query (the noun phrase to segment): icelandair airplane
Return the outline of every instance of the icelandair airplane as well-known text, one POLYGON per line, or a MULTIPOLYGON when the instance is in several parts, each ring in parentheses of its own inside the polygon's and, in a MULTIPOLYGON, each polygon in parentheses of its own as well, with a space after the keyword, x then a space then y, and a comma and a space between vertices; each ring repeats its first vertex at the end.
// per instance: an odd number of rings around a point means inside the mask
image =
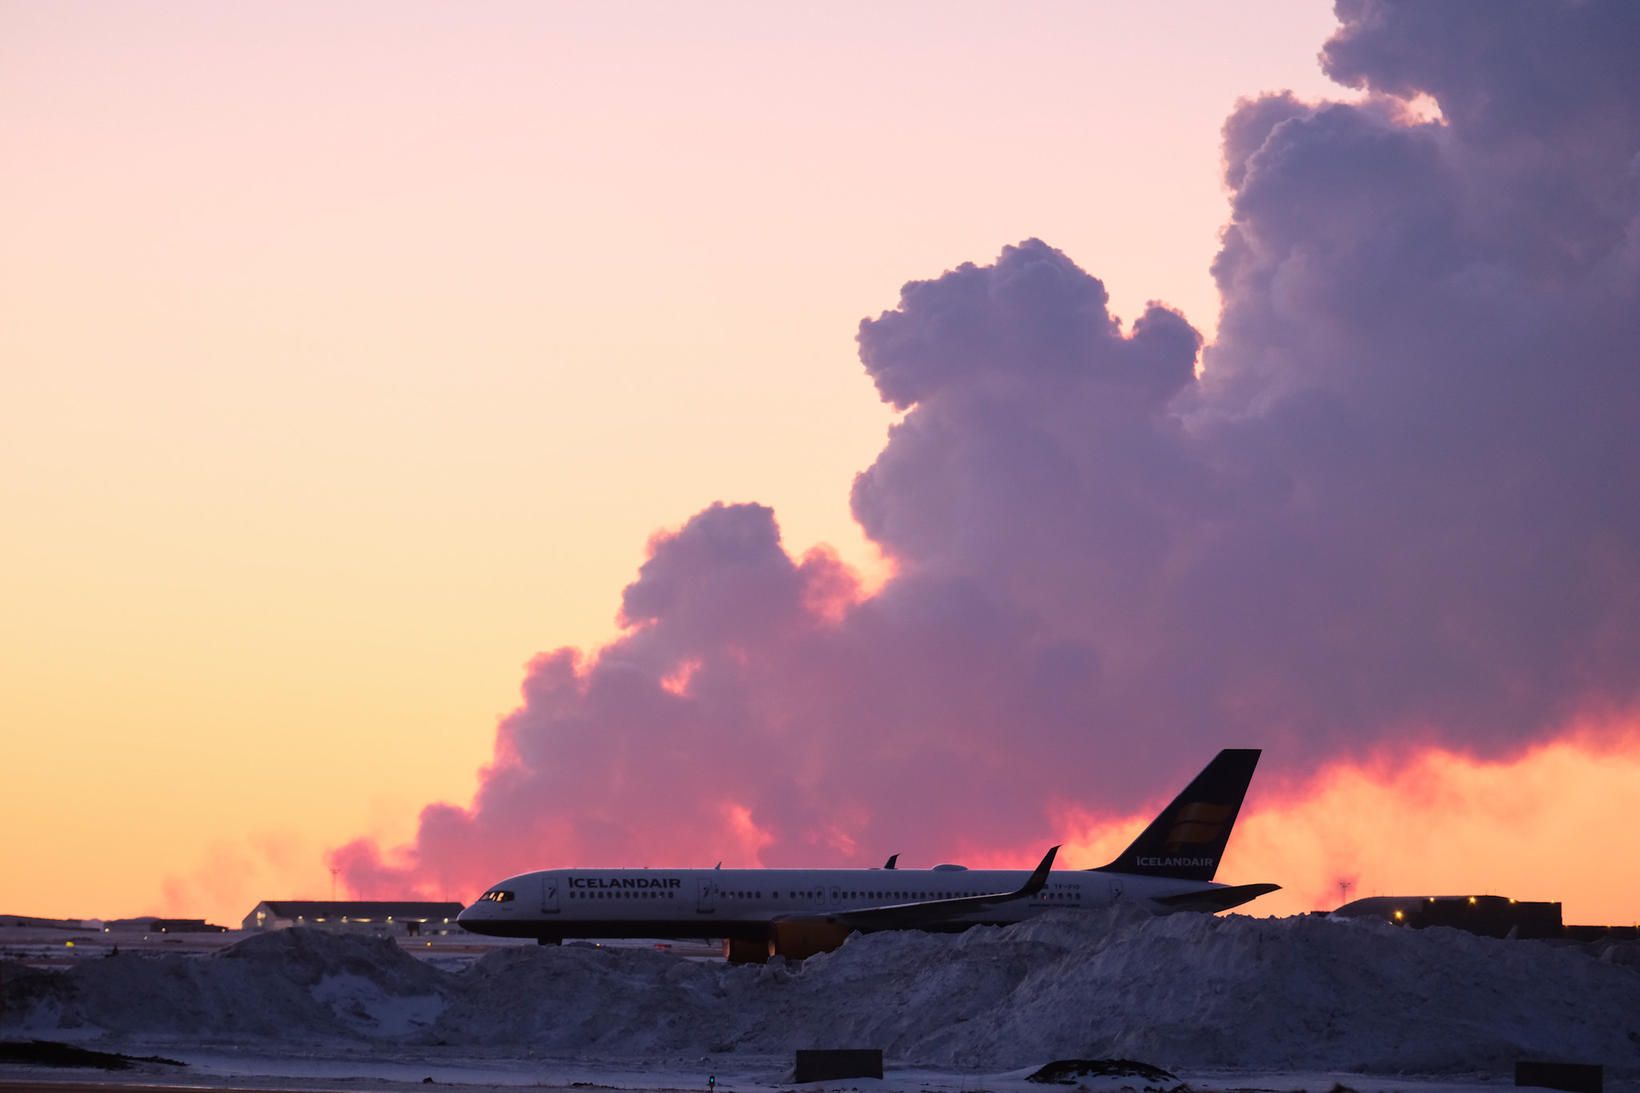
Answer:
POLYGON ((1226 911, 1279 888, 1274 884, 1223 885, 1212 882, 1261 752, 1256 749, 1225 749, 1110 865, 1049 876, 1058 846, 1051 848, 1033 871, 971 870, 953 864, 918 870, 896 868, 897 854, 881 869, 555 869, 522 874, 499 882, 459 915, 458 922, 470 932, 498 936, 533 938, 546 945, 570 938, 723 938, 725 955, 736 963, 763 962, 776 955, 797 959, 838 948, 851 933, 906 929, 955 932, 980 924, 1006 925, 1048 910, 1099 908, 1126 901, 1156 913, 1226 911))

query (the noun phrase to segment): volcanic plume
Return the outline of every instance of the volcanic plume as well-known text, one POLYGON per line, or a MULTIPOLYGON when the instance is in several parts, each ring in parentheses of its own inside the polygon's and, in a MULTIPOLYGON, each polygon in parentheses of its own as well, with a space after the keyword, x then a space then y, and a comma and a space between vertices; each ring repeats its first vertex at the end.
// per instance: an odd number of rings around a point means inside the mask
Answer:
POLYGON ((1049 244, 1033 239, 903 289, 897 306, 859 326, 860 356, 883 399, 905 413, 852 489, 853 515, 893 564, 893 576, 871 593, 828 551, 790 554, 767 507, 717 503, 657 538, 621 603, 622 636, 597 650, 558 649, 535 658, 471 803, 429 805, 412 844, 384 849, 362 839, 333 852, 354 892, 470 894, 502 874, 557 864, 875 863, 892 850, 924 864, 960 853, 1047 845, 1079 808, 1126 814, 1181 781, 1221 746, 1264 746, 1274 781, 1298 791, 1319 767, 1438 749, 1479 760, 1508 759, 1590 723, 1621 724, 1640 698, 1640 385, 1640 7, 1619 3, 1408 3, 1338 0, 1339 29, 1321 54, 1328 75, 1363 94, 1356 102, 1305 103, 1281 94, 1241 102, 1224 127, 1224 174, 1232 209, 1214 269, 1223 310, 1210 347, 1182 314, 1156 303, 1128 325, 1110 314, 1103 284, 1049 244))

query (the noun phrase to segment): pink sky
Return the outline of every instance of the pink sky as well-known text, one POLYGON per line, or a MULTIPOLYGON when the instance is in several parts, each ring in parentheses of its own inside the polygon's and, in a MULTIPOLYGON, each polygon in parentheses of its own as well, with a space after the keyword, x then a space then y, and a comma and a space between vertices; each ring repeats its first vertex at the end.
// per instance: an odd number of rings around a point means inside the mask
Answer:
POLYGON ((824 542, 869 574, 875 558, 848 513, 848 490, 893 421, 856 360, 856 323, 892 305, 900 284, 1041 235, 1107 282, 1118 317, 1160 298, 1212 334, 1218 303, 1208 271, 1226 214, 1218 131, 1238 97, 1288 87, 1304 98, 1339 94, 1314 59, 1334 20, 1323 4, 1262 2, 1238 5, 766 4, 0 4, 0 484, 0 765, 10 774, 0 810, 0 912, 107 916, 164 909, 235 921, 259 898, 326 895, 325 849, 358 834, 402 842, 428 800, 466 800, 532 653, 606 638, 649 535, 719 498, 772 504, 793 552, 824 542))

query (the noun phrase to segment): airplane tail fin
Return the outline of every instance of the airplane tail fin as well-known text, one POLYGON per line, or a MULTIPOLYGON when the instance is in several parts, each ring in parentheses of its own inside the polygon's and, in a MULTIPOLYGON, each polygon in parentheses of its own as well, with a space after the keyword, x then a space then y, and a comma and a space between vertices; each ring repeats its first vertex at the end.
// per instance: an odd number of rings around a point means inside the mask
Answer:
POLYGON ((1162 811, 1127 849, 1098 871, 1114 873, 1173 878, 1207 882, 1214 877, 1261 752, 1257 749, 1226 749, 1221 751, 1168 807, 1162 811))

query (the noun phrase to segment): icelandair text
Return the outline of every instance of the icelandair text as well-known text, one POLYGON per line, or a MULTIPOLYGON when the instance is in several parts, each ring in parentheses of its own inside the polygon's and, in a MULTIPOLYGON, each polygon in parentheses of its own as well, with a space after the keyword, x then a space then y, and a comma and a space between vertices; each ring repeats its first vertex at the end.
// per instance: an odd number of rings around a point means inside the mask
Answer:
POLYGON ((1208 867, 1216 864, 1217 859, 1210 857, 1149 857, 1141 856, 1136 859, 1137 865, 1141 867, 1208 867))

